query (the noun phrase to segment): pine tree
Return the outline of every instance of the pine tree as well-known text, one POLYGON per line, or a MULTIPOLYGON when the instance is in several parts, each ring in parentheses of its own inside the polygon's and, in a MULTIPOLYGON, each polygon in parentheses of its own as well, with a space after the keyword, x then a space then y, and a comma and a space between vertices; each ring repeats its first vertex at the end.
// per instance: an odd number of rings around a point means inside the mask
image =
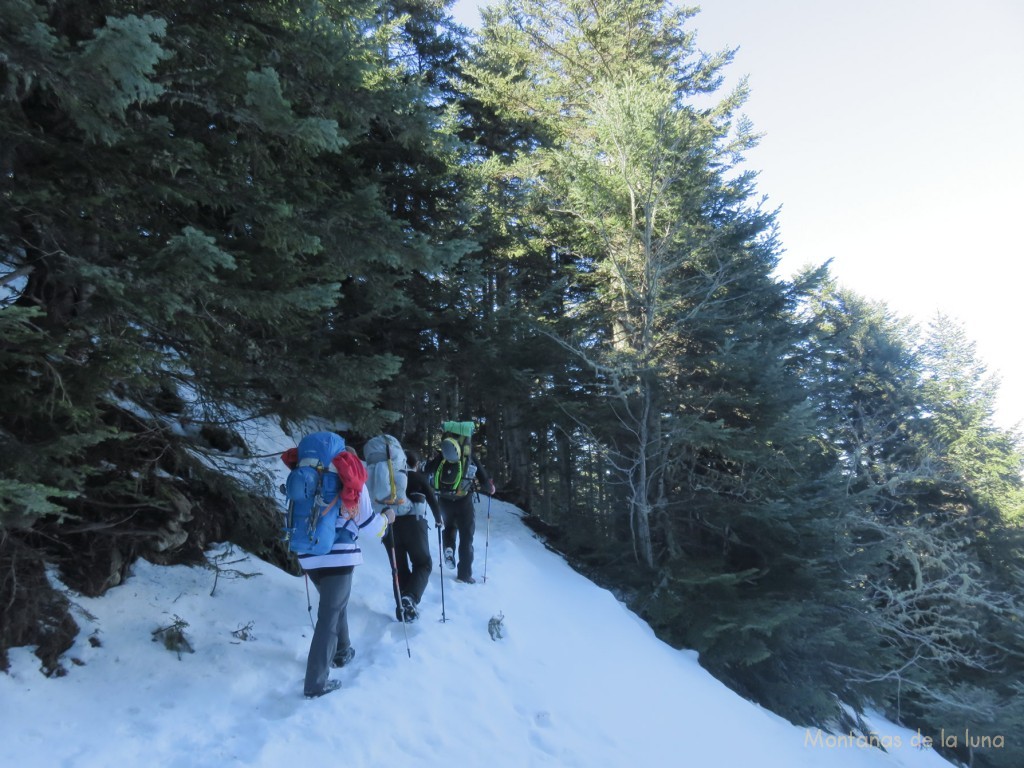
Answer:
MULTIPOLYGON (((477 99, 526 140, 510 146, 501 170, 516 186, 517 226, 530 229, 534 249, 507 249, 514 267, 536 252, 551 289, 534 310, 548 336, 562 346, 567 362, 532 398, 534 413, 551 404, 562 411, 539 441, 555 444, 543 454, 573 459, 577 495, 598 500, 588 516, 594 537, 575 552, 607 546, 597 579, 613 577, 630 588, 643 615, 671 640, 699 649, 703 660, 736 684, 767 698, 769 677, 795 699, 813 676, 808 670, 789 682, 778 670, 792 658, 786 646, 795 637, 816 636, 822 649, 839 641, 825 610, 811 601, 822 572, 822 542, 832 536, 816 505, 829 497, 822 475, 828 471, 798 366, 805 332, 794 316, 798 301, 819 276, 795 286, 771 277, 776 262, 773 213, 753 202, 753 178, 737 166, 755 138, 736 114, 746 93, 743 85, 708 109, 694 104, 714 94, 730 54, 707 57, 697 51, 688 25, 692 15, 655 2, 561 3, 508 2, 489 14, 472 74, 477 99), (639 568, 621 568, 623 540, 632 542, 639 568), (555 435, 569 436, 567 448, 557 445, 555 435)), ((810 709, 833 711, 826 693, 810 709)))
MULTIPOLYGON (((465 249, 424 208, 415 208, 399 180, 421 185, 420 204, 441 184, 419 167, 447 162, 428 92, 390 57, 403 43, 399 25, 368 0, 208 5, 186 0, 151 4, 106 0, 93 4, 1 0, 0 21, 2 40, 0 250, 5 289, 0 315, 6 335, 0 353, 5 401, 0 421, 0 455, 15 458, 0 470, 0 525, 20 528, 33 546, 59 540, 65 522, 82 526, 73 557, 62 564, 76 586, 93 593, 111 586, 141 551, 158 558, 196 556, 206 537, 259 526, 233 517, 254 504, 194 458, 192 450, 244 451, 220 426, 254 412, 301 420, 314 413, 342 418, 367 431, 390 418, 375 403, 402 361, 365 332, 387 326, 415 274, 435 272, 465 249), (197 520, 188 497, 202 476, 210 494, 227 494, 228 521, 197 520)), ((5 549, 0 568, 15 568, 5 549)))
POLYGON ((387 350, 402 360, 401 368, 383 389, 380 401, 398 421, 391 429, 425 447, 443 419, 450 418, 439 394, 449 390, 452 362, 448 354, 457 353, 473 324, 458 301, 469 302, 471 290, 462 278, 479 238, 470 223, 472 215, 468 201, 472 184, 466 178, 465 161, 471 150, 460 135, 465 121, 458 79, 466 49, 462 30, 456 27, 438 0, 402 0, 381 5, 381 13, 396 28, 385 55, 390 76, 418 94, 414 111, 421 129, 396 135, 394 127, 383 120, 376 124, 368 160, 391 170, 383 174, 383 192, 396 217, 404 223, 406 237, 423 256, 405 261, 399 270, 406 272, 387 308, 387 324, 364 325, 355 317, 348 328, 364 335, 376 347, 387 350))
POLYGON ((946 722, 964 722, 974 731, 1004 727, 1003 710, 1014 695, 1003 681, 1013 678, 1022 655, 1010 627, 1020 621, 1019 570, 1011 565, 1021 537, 1003 524, 1002 512, 1011 510, 1020 487, 1019 456, 1010 437, 991 426, 992 386, 961 330, 948 320, 936 323, 922 343, 917 328, 892 316, 885 308, 827 284, 812 304, 819 331, 809 346, 807 380, 814 382, 821 426, 838 474, 832 479, 835 528, 836 591, 821 591, 824 600, 853 601, 841 615, 845 633, 861 641, 841 644, 826 662, 859 695, 887 702, 890 716, 929 731, 946 722))
POLYGON ((670 474, 689 459, 688 473, 734 462, 728 446, 748 426, 742 418, 728 422, 744 408, 725 401, 716 359, 745 349, 751 360, 777 357, 793 339, 784 320, 789 297, 770 277, 775 261, 771 214, 751 205, 752 176, 734 170, 743 151, 754 143, 748 126, 734 117, 746 94, 743 85, 710 110, 693 107, 694 95, 713 92, 730 54, 700 57, 687 25, 693 12, 673 11, 660 2, 564 3, 512 2, 492 13, 484 30, 481 56, 470 71, 478 85, 475 95, 509 123, 529 125, 536 142, 521 151, 510 173, 526 179, 534 210, 545 211, 535 229, 553 254, 573 254, 561 270, 561 280, 574 287, 562 296, 563 311, 548 322, 549 332, 577 356, 580 373, 574 385, 602 393, 609 406, 599 427, 591 420, 596 439, 607 447, 625 485, 630 524, 638 560, 652 567, 664 551, 680 556, 679 528, 670 499, 685 481, 670 474), (773 340, 764 331, 777 318, 773 340))

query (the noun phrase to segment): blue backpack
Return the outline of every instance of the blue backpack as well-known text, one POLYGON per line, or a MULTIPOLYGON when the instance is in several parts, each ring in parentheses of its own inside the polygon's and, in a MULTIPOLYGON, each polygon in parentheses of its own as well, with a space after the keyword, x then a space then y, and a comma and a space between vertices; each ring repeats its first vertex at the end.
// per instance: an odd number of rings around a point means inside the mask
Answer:
POLYGON ((342 483, 331 460, 346 448, 344 439, 333 432, 318 432, 306 436, 299 442, 297 463, 288 476, 284 485, 287 507, 284 536, 290 551, 303 555, 321 555, 329 553, 336 539, 336 527, 342 505, 341 500, 342 483))

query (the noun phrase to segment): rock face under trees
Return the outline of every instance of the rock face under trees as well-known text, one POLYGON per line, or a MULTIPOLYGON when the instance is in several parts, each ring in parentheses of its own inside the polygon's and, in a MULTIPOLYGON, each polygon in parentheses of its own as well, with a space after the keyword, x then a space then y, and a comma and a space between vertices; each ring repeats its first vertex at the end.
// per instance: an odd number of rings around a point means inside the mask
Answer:
POLYGON ((35 645, 45 674, 65 674, 62 657, 79 631, 66 598, 46 575, 49 567, 70 590, 95 597, 122 583, 136 559, 141 557, 155 563, 207 565, 203 552, 214 542, 236 541, 266 560, 297 574, 298 568, 281 543, 279 510, 272 497, 219 472, 198 458, 199 451, 218 453, 208 445, 192 443, 166 433, 156 432, 119 442, 119 446, 140 448, 143 443, 160 454, 154 456, 141 450, 121 457, 120 467, 149 481, 138 480, 134 494, 124 494, 99 509, 71 504, 63 523, 45 520, 26 531, 7 531, 0 541, 0 569, 5 574, 0 592, 4 607, 0 645, 0 664, 6 670, 8 648, 24 645, 35 645))

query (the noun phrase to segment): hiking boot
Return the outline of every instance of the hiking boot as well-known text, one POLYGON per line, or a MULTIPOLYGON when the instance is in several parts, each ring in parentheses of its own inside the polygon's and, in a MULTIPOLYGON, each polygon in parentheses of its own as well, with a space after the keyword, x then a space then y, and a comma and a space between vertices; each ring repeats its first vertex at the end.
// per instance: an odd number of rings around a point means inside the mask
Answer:
POLYGON ((455 580, 460 583, 471 584, 475 584, 476 580, 471 576, 467 576, 463 577, 459 577, 455 580))
POLYGON ((351 662, 355 654, 354 648, 350 646, 342 651, 338 651, 333 658, 331 666, 334 668, 340 668, 351 662))
POLYGON ((450 569, 454 570, 456 567, 456 563, 454 557, 454 549, 449 547, 444 550, 444 562, 446 566, 450 569))
POLYGON ((325 685, 324 688, 317 692, 305 692, 305 698, 310 699, 317 698, 336 690, 341 687, 341 682, 337 680, 328 680, 325 685))
POLYGON ((413 600, 410 596, 407 595, 402 597, 402 604, 401 608, 397 609, 396 614, 398 619, 407 623, 413 623, 418 617, 418 610, 413 600))

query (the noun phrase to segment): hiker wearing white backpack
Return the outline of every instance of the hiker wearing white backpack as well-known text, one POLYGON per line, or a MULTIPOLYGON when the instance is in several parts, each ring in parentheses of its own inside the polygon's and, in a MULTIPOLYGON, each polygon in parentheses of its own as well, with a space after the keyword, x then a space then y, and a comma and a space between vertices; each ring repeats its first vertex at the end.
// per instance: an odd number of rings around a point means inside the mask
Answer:
POLYGON ((428 582, 432 564, 427 533, 427 509, 432 512, 436 524, 440 524, 440 510, 435 495, 423 476, 418 472, 419 456, 415 451, 405 451, 395 436, 383 434, 371 438, 362 449, 368 472, 367 486, 375 510, 391 509, 395 515, 395 523, 383 539, 393 569, 393 587, 397 620, 410 623, 418 618, 418 605, 428 582))
POLYGON ((408 485, 406 494, 412 503, 412 512, 397 517, 384 539, 391 538, 395 549, 399 590, 401 597, 401 610, 396 612, 396 617, 407 622, 414 622, 418 617, 418 607, 428 583, 433 564, 430 549, 428 533, 428 512, 433 518, 435 526, 440 528, 442 524, 441 513, 437 498, 421 470, 423 462, 418 452, 410 449, 406 451, 408 485))

